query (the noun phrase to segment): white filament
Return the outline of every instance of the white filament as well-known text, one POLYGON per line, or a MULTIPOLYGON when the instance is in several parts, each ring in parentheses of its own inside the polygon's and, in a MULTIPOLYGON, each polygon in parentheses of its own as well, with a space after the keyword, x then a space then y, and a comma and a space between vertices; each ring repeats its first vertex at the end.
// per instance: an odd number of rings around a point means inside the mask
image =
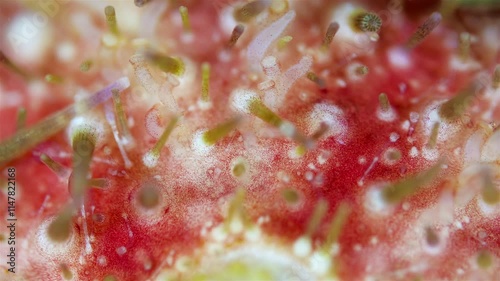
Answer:
POLYGON ((274 22, 267 27, 258 34, 248 46, 247 55, 248 60, 253 67, 253 69, 257 70, 262 59, 265 53, 273 41, 279 38, 281 34, 289 24, 295 17, 296 13, 292 9, 279 19, 274 22))
MULTIPOLYGON (((277 110, 283 105, 286 95, 292 86, 299 78, 304 76, 308 72, 311 67, 313 62, 312 57, 308 56, 304 56, 298 63, 292 66, 283 73, 275 78, 275 86, 270 88, 265 91, 264 101, 269 108, 273 110, 277 110)), ((276 63, 272 61, 272 57, 267 57, 262 62, 266 76, 269 71, 269 78, 273 77, 279 73, 280 71, 276 63), (276 64, 276 66, 272 65, 276 64)))
POLYGON ((298 63, 292 66, 280 76, 280 78, 277 84, 277 89, 278 87, 279 94, 284 96, 289 90, 295 81, 307 73, 311 67, 313 62, 312 57, 308 56, 304 56, 298 63))
POLYGON ((113 135, 115 140, 117 144, 122 157, 124 161, 125 167, 128 169, 132 167, 133 165, 128 156, 124 147, 125 142, 124 141, 120 136, 118 131, 114 114, 110 104, 108 103, 106 104, 105 105, 105 115, 108 122, 112 130, 113 135))

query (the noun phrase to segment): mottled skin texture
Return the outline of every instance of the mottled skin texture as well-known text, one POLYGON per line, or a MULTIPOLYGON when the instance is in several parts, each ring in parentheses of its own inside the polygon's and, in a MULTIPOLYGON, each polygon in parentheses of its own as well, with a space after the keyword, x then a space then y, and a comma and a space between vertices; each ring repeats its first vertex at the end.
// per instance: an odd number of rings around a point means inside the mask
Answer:
MULTIPOLYGON (((235 188, 247 189, 244 207, 253 224, 262 216, 270 218, 261 227, 265 236, 286 248, 304 233, 318 200, 325 199, 329 206, 326 216, 312 237, 317 247, 324 241, 332 217, 341 202, 349 203, 352 210, 340 236, 338 253, 332 255, 339 280, 363 280, 368 276, 381 280, 493 280, 500 276, 500 222, 498 213, 483 215, 474 200, 461 209, 451 205, 454 221, 470 220, 461 229, 438 220, 421 223, 420 216, 435 206, 447 192, 453 195, 460 189, 456 179, 463 169, 463 153, 453 153, 456 148, 463 148, 470 135, 481 126, 500 118, 498 107, 487 121, 479 114, 493 105, 482 95, 478 95, 473 112, 453 123, 459 132, 436 144, 441 158, 446 158, 448 167, 424 189, 394 207, 390 215, 376 215, 365 207, 366 193, 374 183, 396 181, 427 169, 438 160, 410 156, 411 147, 423 148, 428 140, 422 120, 411 122, 409 131, 401 126, 416 111, 423 119, 425 110, 433 101, 450 99, 480 74, 491 75, 498 60, 498 50, 485 43, 484 29, 498 23, 490 10, 462 9, 445 16, 441 25, 421 44, 407 53, 411 65, 400 69, 389 61, 388 51, 403 45, 420 23, 441 5, 432 1, 406 1, 398 12, 388 14, 387 1, 366 1, 358 6, 377 13, 386 12, 378 42, 363 46, 335 37, 327 53, 319 50, 332 13, 343 1, 290 1, 289 6, 298 13, 283 35, 293 35, 293 40, 281 51, 272 45, 267 54, 276 55, 283 71, 296 63, 304 54, 312 55, 314 60, 311 70, 327 82, 325 90, 303 77, 294 84, 278 114, 296 125, 299 131, 313 134, 306 118, 316 103, 334 104, 342 110, 345 123, 343 135, 320 138, 315 147, 299 159, 288 156, 297 144, 249 114, 237 129, 204 154, 192 148, 192 137, 197 130, 210 128, 236 115, 230 106, 230 93, 237 88, 255 89, 266 78, 261 71, 252 72, 246 59, 246 47, 256 34, 278 16, 262 22, 250 21, 226 62, 218 56, 231 34, 221 29, 219 18, 225 8, 235 3, 224 1, 171 1, 156 22, 140 23, 138 31, 123 30, 120 46, 107 47, 99 42, 106 29, 102 4, 77 2, 60 4, 60 12, 50 19, 54 31, 51 44, 70 41, 78 54, 68 62, 57 58, 56 48, 50 48, 41 62, 30 68, 4 41, 1 50, 31 77, 30 81, 4 64, 0 65, 0 100, 12 99, 15 91, 20 95, 19 102, 0 107, 0 140, 14 134, 17 107, 27 108, 29 125, 72 103, 77 89, 83 89, 91 93, 124 74, 131 79, 132 87, 121 94, 126 113, 134 124, 130 129, 137 144, 126 151, 134 166, 127 170, 100 107, 90 112, 107 127, 90 168, 94 178, 106 178, 109 184, 105 189, 90 189, 86 197, 87 227, 92 239, 92 253, 85 254, 85 237, 82 216, 74 214, 71 241, 59 251, 52 247, 42 249, 37 236, 44 236, 40 226, 58 213, 71 198, 66 179, 60 179, 38 159, 43 152, 70 169, 72 150, 65 131, 43 142, 27 154, 4 165, 17 168, 18 272, 14 277, 4 274, 4 280, 61 280, 60 264, 66 264, 77 280, 100 280, 111 274, 118 280, 142 280, 153 278, 163 270, 171 270, 176 278, 189 280, 189 274, 178 272, 166 258, 173 252, 173 258, 190 255, 199 260, 205 241, 199 230, 209 221, 215 226, 224 222, 235 188), (146 131, 145 114, 158 101, 154 94, 145 92, 136 79, 127 59, 136 51, 130 39, 144 37, 168 54, 186 59, 188 66, 184 79, 174 94, 184 117, 162 151, 159 165, 150 169, 143 166, 142 157, 157 141, 146 131), (458 70, 449 63, 457 54, 457 33, 467 31, 477 36, 470 58, 478 63, 476 67, 458 70), (136 195, 141 186, 149 182, 158 187, 161 195, 160 206, 151 214, 145 214, 138 208, 136 195), (430 223, 436 229, 449 231, 444 248, 434 256, 422 250, 425 240, 423 229, 430 223), (200 64, 205 61, 211 64, 210 98, 213 106, 204 111, 196 105, 200 95, 201 79, 200 64), (385 92, 398 116, 391 123, 377 119, 378 95, 385 92), (240 180, 231 175, 231 161, 240 155, 249 161, 248 179, 240 180), (386 165, 379 161, 370 168, 370 163, 390 147, 397 148, 403 156, 395 165, 386 165), (194 39, 185 41, 178 11, 180 4, 188 7, 194 39), (88 15, 98 38, 70 21, 77 11, 88 15), (480 269, 475 263, 476 254, 485 248, 492 256, 493 264, 487 269, 480 269), (289 206, 281 194, 288 187, 298 191, 301 204, 296 208, 289 206), (370 73, 354 80, 346 69, 354 62, 366 65, 370 73), (46 73, 61 75, 65 82, 55 85, 42 79, 46 73), (95 62, 89 72, 79 72, 80 62, 89 58, 95 62), (39 80, 44 86, 41 94, 35 94, 29 84, 39 80), (392 143, 389 136, 395 132, 401 137, 392 143), (121 256, 116 250, 123 245, 128 250, 121 256)), ((152 4, 159 10, 161 1, 152 1, 142 8, 135 8, 130 2, 116 7, 118 26, 127 20, 126 12, 143 13, 151 18, 152 4)), ((17 14, 31 6, 3 0, 0 21, 4 27, 17 14)), ((6 269, 3 252, 7 245, 2 244, 2 270, 6 269)), ((6 193, 1 192, 0 201, 6 202, 6 193)), ((169 112, 161 125, 167 125, 169 112)), ((2 207, 0 214, 5 218, 6 210, 2 207)))

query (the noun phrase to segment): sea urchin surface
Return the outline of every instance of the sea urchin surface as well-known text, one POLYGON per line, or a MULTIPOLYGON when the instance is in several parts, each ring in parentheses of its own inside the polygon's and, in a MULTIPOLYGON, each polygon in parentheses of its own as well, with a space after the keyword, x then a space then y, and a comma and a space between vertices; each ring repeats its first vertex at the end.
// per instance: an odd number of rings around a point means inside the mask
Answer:
POLYGON ((0 280, 216 280, 500 280, 500 76, 500 5, 498 1, 322 0, 54 0, 26 1, 2 0, 0 4, 0 280))

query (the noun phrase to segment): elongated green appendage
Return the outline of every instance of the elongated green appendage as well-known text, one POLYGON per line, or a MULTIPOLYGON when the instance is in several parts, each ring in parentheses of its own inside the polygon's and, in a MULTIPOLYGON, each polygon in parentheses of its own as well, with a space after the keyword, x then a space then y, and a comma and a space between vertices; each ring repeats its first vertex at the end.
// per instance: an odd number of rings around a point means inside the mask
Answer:
POLYGON ((23 107, 22 107, 18 109, 16 121, 16 131, 19 131, 25 128, 26 123, 27 113, 26 109, 23 107))
POLYGON ((442 19, 441 13, 435 12, 421 25, 420 25, 414 33, 410 38, 407 43, 407 47, 409 48, 413 48, 417 46, 419 44, 438 26, 442 19))
POLYGON ((251 114, 255 116, 269 124, 276 127, 280 127, 280 126, 283 122, 283 120, 270 109, 259 99, 252 99, 249 104, 248 108, 251 114))
POLYGON ((109 31, 114 35, 118 35, 119 33, 116 17, 115 10, 113 6, 106 6, 104 12, 105 12, 106 20, 108 27, 109 31))
POLYGON ((231 36, 226 46, 226 48, 232 48, 236 43, 243 33, 245 29, 244 25, 240 24, 236 25, 232 32, 231 36))
POLYGON ((338 240, 349 215, 351 212, 350 206, 345 203, 341 203, 337 208, 331 223, 326 240, 321 248, 329 254, 331 248, 338 240))
POLYGON ((494 182, 494 179, 491 171, 486 169, 482 172, 482 177, 483 185, 481 194, 484 202, 491 205, 495 205, 499 203, 500 201, 500 192, 494 182))
POLYGON ((446 102, 440 107, 439 113, 440 117, 446 120, 450 121, 454 121, 463 116, 465 112, 470 104, 474 96, 479 89, 479 84, 473 83, 465 89, 459 92, 459 94, 446 102))
POLYGON ((185 72, 185 68, 184 64, 181 59, 171 57, 163 55, 158 53, 149 52, 146 54, 146 58, 155 64, 160 70, 165 72, 167 73, 171 73, 177 76, 181 76, 185 72))
POLYGON ((438 123, 437 121, 433 126, 431 132, 431 134, 429 140, 427 144, 427 147, 431 149, 435 148, 437 141, 440 125, 439 121, 438 123))
POLYGON ((69 190, 72 197, 77 204, 81 202, 84 197, 86 192, 90 189, 103 189, 109 186, 109 180, 105 178, 90 178, 90 172, 84 180, 77 178, 81 176, 79 172, 73 173, 68 169, 69 176, 68 179, 69 190))
POLYGON ((239 8, 235 10, 233 15, 236 21, 243 22, 247 22, 253 19, 267 8, 269 4, 269 1, 260 0, 256 0, 248 3, 239 8))
POLYGON ((88 186, 93 188, 97 188, 99 189, 108 187, 109 183, 108 179, 104 178, 92 178, 88 180, 88 186))
POLYGON ((308 72, 306 75, 308 79, 315 83, 320 89, 324 89, 326 86, 326 82, 321 78, 313 72, 308 72))
POLYGON ((191 32, 191 28, 188 11, 187 7, 183 6, 182 6, 178 8, 180 9, 179 10, 181 17, 184 31, 187 32, 191 32))
POLYGON ((45 76, 45 80, 50 83, 55 84, 59 84, 63 82, 65 80, 60 76, 52 74, 48 74, 45 76))
POLYGON ((146 166, 151 168, 156 166, 157 163, 161 153, 162 148, 164 147, 170 135, 176 126, 179 119, 178 117, 173 117, 155 145, 152 149, 145 154, 143 158, 143 162, 146 166))
POLYGON ((134 4, 138 7, 142 7, 147 4, 150 0, 134 0, 134 4))
POLYGON ((322 122, 321 121, 319 128, 310 135, 309 138, 303 137, 298 137, 300 138, 295 140, 302 144, 298 145, 295 149, 295 152, 297 156, 302 156, 306 153, 308 148, 306 146, 307 144, 318 140, 328 131, 329 127, 326 123, 322 122))
POLYGON ((203 135, 203 140, 206 144, 211 145, 213 145, 226 136, 239 124, 240 120, 240 118, 236 117, 226 122, 221 124, 210 130, 205 132, 203 135))
POLYGON ((47 155, 43 153, 40 157, 40 161, 43 163, 52 171, 58 176, 62 179, 67 179, 71 173, 70 170, 54 160, 47 155))
POLYGON ((0 143, 0 166, 16 158, 21 156, 32 149, 38 144, 44 141, 59 132, 68 125, 68 124, 75 116, 91 109, 111 98, 112 94, 110 90, 115 89, 121 91, 130 86, 129 79, 125 77, 120 79, 88 98, 67 108, 53 114, 31 127, 20 130, 12 137, 0 143))
POLYGON ((315 206, 312 214, 309 220, 305 233, 296 240, 293 246, 293 251, 295 255, 300 257, 304 257, 310 254, 313 246, 312 239, 313 234, 317 231, 328 209, 328 202, 324 199, 319 199, 315 206))
POLYGON ((79 128, 76 128, 71 137, 73 152, 73 168, 72 179, 70 182, 70 192, 78 207, 79 206, 84 197, 88 187, 88 177, 90 170, 90 166, 95 148, 96 147, 97 137, 94 132, 92 132, 90 128, 86 128, 86 124, 82 124, 79 128))
POLYGON ((381 93, 379 96, 379 104, 381 111, 386 112, 390 109, 390 103, 388 98, 386 94, 385 93, 381 93))
POLYGON ((500 64, 497 64, 495 68, 492 81, 492 86, 495 90, 496 89, 500 88, 500 64))
POLYGON ((208 102, 210 98, 209 98, 210 78, 210 64, 208 63, 203 63, 201 67, 202 77, 201 91, 202 91, 201 99, 205 102, 208 102))
POLYGON ((316 140, 317 140, 323 136, 326 133, 330 127, 325 122, 321 122, 319 128, 311 135, 311 139, 316 140))
POLYGON ((466 32, 461 32, 459 38, 459 53, 460 59, 464 62, 465 62, 469 59, 470 55, 471 40, 471 36, 470 34, 466 32))
POLYGON ((114 109, 116 117, 118 121, 118 130, 122 137, 130 141, 132 138, 127 122, 127 120, 121 99, 118 91, 116 90, 112 90, 113 96, 114 109))
POLYGON ((421 188, 433 180, 437 176, 441 169, 442 161, 440 161, 429 169, 416 175, 400 181, 396 183, 391 184, 383 189, 382 193, 384 200, 388 203, 392 204, 396 204, 400 202, 406 198, 414 194, 421 188))
POLYGON ((324 50, 328 49, 335 35, 339 29, 340 25, 336 22, 331 22, 328 27, 324 38, 322 42, 322 47, 324 50))
POLYGON ((229 207, 227 217, 225 221, 225 227, 227 231, 238 232, 242 231, 245 226, 248 226, 249 222, 244 207, 244 202, 246 194, 246 190, 240 187, 236 189, 234 197, 231 201, 229 207))
POLYGON ((314 145, 314 141, 307 137, 297 130, 297 128, 292 123, 282 119, 264 104, 259 98, 255 96, 250 96, 252 97, 247 97, 248 99, 245 106, 244 111, 247 112, 280 130, 285 136, 297 142, 305 148, 308 149, 312 148, 314 145))
POLYGON ((306 237, 311 237, 318 228, 328 209, 328 204, 326 200, 322 199, 320 199, 317 203, 315 207, 312 215, 308 223, 305 234, 306 237))
POLYGON ((0 145, 0 165, 16 158, 22 155, 30 150, 38 144, 60 131, 65 127, 76 114, 74 105, 53 115, 52 115, 31 127, 20 130, 12 137, 4 141, 0 145))
POLYGON ((152 151, 155 155, 159 155, 161 151, 161 150, 165 145, 165 144, 176 125, 178 121, 178 117, 174 117, 169 123, 167 127, 164 131, 160 138, 153 148, 152 151))

